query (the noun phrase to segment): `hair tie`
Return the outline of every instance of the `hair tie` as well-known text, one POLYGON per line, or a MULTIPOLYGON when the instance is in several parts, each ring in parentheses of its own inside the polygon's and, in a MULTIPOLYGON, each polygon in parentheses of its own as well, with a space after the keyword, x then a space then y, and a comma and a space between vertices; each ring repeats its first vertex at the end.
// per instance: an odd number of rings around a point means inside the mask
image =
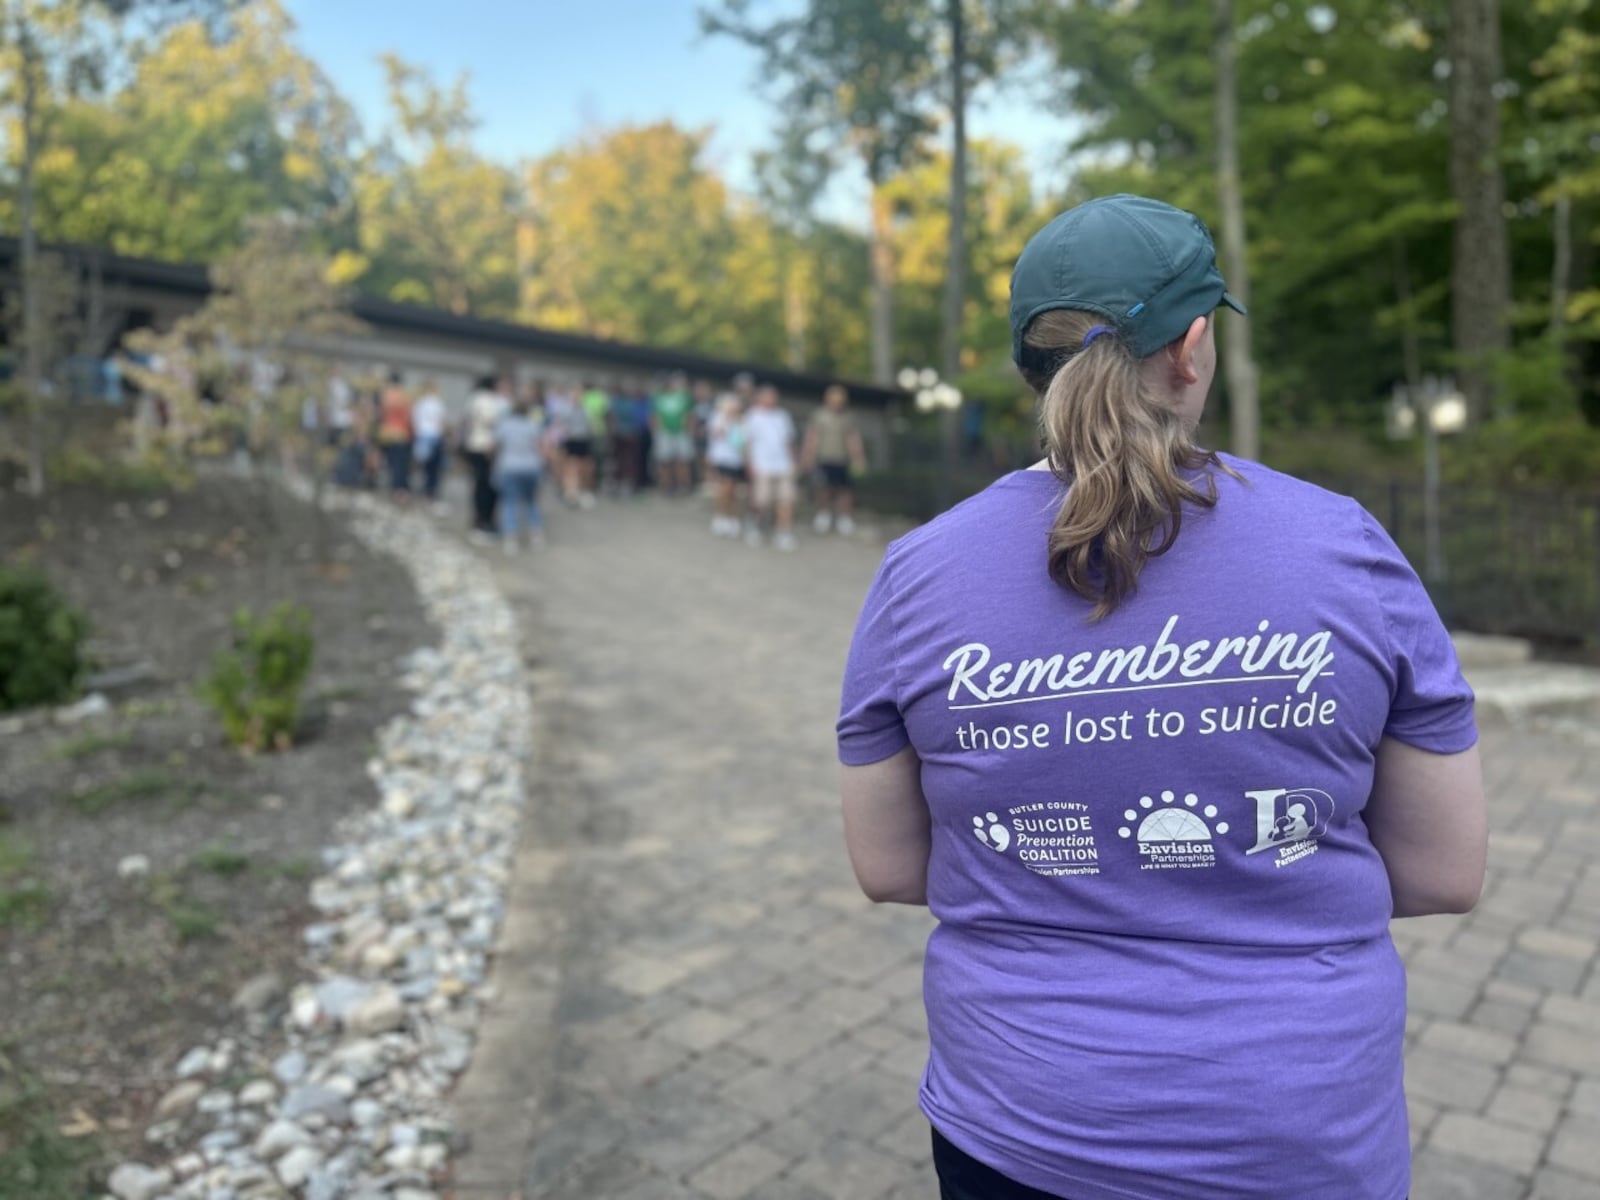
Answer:
POLYGON ((1104 334, 1115 334, 1116 330, 1113 326, 1101 324, 1091 327, 1085 335, 1080 349, 1087 349, 1096 338, 1104 334))

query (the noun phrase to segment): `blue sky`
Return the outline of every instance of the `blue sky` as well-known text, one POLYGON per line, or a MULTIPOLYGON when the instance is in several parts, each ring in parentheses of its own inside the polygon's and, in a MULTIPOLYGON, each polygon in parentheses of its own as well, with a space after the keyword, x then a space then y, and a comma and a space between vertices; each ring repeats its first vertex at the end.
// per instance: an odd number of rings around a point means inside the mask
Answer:
MULTIPOLYGON (((768 143, 776 115, 757 87, 757 55, 729 39, 700 37, 694 0, 385 0, 286 0, 298 27, 298 41, 355 104, 369 130, 382 126, 385 108, 378 54, 389 51, 427 67, 443 82, 469 71, 471 99, 481 122, 477 143, 483 152, 508 162, 543 155, 591 131, 667 118, 687 127, 716 126, 708 160, 734 187, 748 187, 750 154, 768 143)), ((1059 183, 1061 150, 1068 132, 1062 119, 1031 107, 1020 85, 1010 94, 980 98, 969 124, 974 135, 997 135, 1024 147, 1039 184, 1059 183)), ((854 223, 864 204, 864 184, 843 177, 824 203, 829 215, 854 223)))

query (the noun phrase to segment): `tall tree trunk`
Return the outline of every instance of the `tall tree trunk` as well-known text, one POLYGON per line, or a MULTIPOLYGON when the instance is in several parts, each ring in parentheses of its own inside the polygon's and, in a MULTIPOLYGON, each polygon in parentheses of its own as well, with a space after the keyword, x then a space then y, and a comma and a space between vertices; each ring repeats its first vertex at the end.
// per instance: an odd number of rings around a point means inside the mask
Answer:
POLYGON ((890 384, 895 377, 894 318, 894 292, 895 272, 890 203, 875 175, 871 180, 871 234, 870 257, 872 284, 871 355, 873 381, 882 384, 890 384))
MULTIPOLYGON (((1246 249, 1246 232, 1239 173, 1237 94, 1237 47, 1233 0, 1214 0, 1214 47, 1217 186, 1222 215, 1222 251, 1229 290, 1248 305, 1250 286, 1246 249)), ((1224 355, 1234 454, 1252 460, 1259 456, 1259 414, 1258 377, 1253 358, 1249 321, 1232 315, 1223 327, 1224 355)))
POLYGON ((1504 212, 1505 188, 1500 158, 1501 124, 1498 98, 1493 94, 1502 74, 1499 0, 1451 0, 1449 37, 1451 134, 1451 189, 1459 209, 1455 227, 1451 284, 1453 335, 1459 383, 1471 416, 1480 417, 1496 402, 1492 358, 1509 347, 1507 319, 1511 296, 1508 234, 1504 212))
POLYGON ((804 371, 807 363, 807 329, 808 323, 806 275, 804 260, 792 247, 783 266, 783 317, 785 336, 785 363, 793 371, 804 371))
POLYGON ((22 157, 19 181, 20 267, 22 297, 22 367, 20 380, 28 416, 28 490, 33 497, 42 496, 46 488, 45 397, 43 393, 43 336, 35 204, 35 167, 37 155, 38 47, 24 18, 19 14, 15 31, 21 78, 21 123, 22 157))
POLYGON ((1549 327, 1550 336, 1559 344, 1564 339, 1567 307, 1570 297, 1570 283, 1572 268, 1572 201, 1570 195, 1563 194, 1556 200, 1553 216, 1553 236, 1554 252, 1552 269, 1551 309, 1549 327))
POLYGON ((948 261, 943 320, 942 373, 948 381, 959 375, 966 279, 966 245, 965 228, 967 181, 966 93, 965 88, 965 38, 963 0, 948 0, 948 15, 951 44, 951 92, 952 148, 949 205, 948 261))

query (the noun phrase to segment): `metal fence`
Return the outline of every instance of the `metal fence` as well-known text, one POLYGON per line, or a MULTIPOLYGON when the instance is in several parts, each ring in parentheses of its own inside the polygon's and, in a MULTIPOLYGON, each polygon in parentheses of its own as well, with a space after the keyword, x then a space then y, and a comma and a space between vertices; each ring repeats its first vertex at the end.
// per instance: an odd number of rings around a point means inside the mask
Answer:
POLYGON ((1422 484, 1408 481, 1318 480, 1332 489, 1353 496, 1381 521, 1424 579, 1442 615, 1452 627, 1516 635, 1575 645, 1600 645, 1600 494, 1444 483, 1439 495, 1439 574, 1429 579, 1426 564, 1425 498, 1422 484))
MULTIPOLYGON (((1425 581, 1444 619, 1454 628, 1514 635, 1573 646, 1600 647, 1600 491, 1568 492, 1482 485, 1442 484, 1439 500, 1439 573, 1431 579, 1427 568, 1424 492, 1420 482, 1385 479, 1318 478, 1314 482, 1356 499, 1385 526, 1425 581)), ((1039 453, 1030 446, 962 446, 954 456, 954 471, 945 472, 943 444, 935 437, 901 435, 893 443, 892 465, 868 476, 861 485, 863 506, 923 520, 979 491, 1003 473, 1035 462, 1039 453)))

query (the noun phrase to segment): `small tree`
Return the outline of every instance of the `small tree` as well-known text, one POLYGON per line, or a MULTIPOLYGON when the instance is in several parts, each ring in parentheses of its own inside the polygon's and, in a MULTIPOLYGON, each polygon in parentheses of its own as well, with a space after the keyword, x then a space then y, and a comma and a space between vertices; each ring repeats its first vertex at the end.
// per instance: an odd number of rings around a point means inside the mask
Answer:
POLYGON ((312 665, 314 646, 310 612, 305 607, 285 603, 260 618, 245 609, 236 614, 233 645, 218 655, 210 674, 201 685, 201 697, 218 712, 228 741, 248 751, 287 750, 292 744, 299 720, 301 695, 312 665))

